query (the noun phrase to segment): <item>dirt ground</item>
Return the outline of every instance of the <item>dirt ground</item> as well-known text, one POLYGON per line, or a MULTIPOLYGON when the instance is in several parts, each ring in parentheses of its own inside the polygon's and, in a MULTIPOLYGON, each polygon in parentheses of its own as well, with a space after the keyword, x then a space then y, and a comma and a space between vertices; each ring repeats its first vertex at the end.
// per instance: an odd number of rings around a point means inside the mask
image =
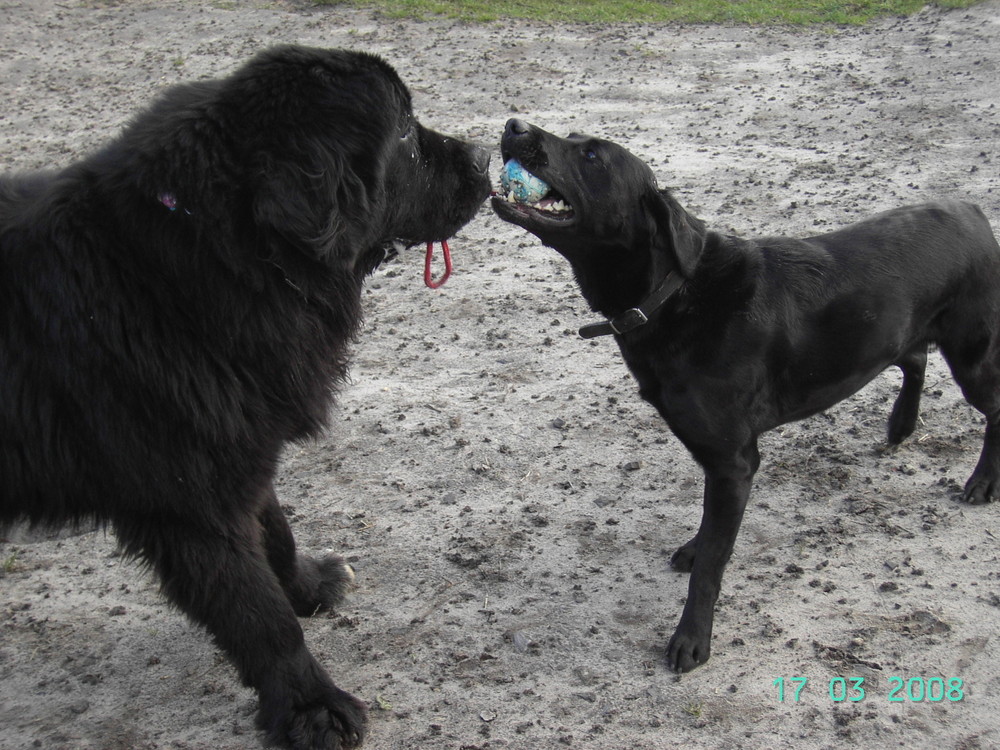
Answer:
MULTIPOLYGON (((712 660, 681 678, 666 671, 661 655, 686 597, 687 577, 669 570, 669 553, 692 535, 699 518, 701 473, 649 406, 642 403, 612 341, 578 339, 577 326, 593 321, 562 259, 484 208, 452 244, 457 272, 440 292, 423 288, 420 252, 398 259, 372 276, 364 296, 368 318, 327 438, 288 450, 278 489, 302 548, 342 550, 358 571, 358 587, 343 610, 303 622, 311 648, 339 683, 372 706, 368 749, 749 748, 923 747, 1000 748, 1000 506, 964 506, 956 497, 978 458, 983 421, 962 399, 938 356, 933 357, 918 434, 897 450, 886 450, 883 427, 900 378, 891 371, 829 413, 769 433, 762 442, 763 464, 717 610, 712 660)), ((278 41, 358 48, 383 54, 410 85, 423 123, 495 147, 506 119, 515 114, 560 134, 578 130, 618 140, 646 160, 685 205, 715 228, 744 235, 821 232, 881 209, 947 195, 973 200, 1000 226, 1000 2, 992 0, 967 11, 929 11, 859 29, 833 30, 395 21, 355 10, 199 0, 152 2, 3 1, 0 31, 0 149, 5 170, 63 165, 115 133, 135 109, 170 82, 225 74, 256 50, 278 41)), ((0 544, 0 748, 225 749, 261 747, 253 722, 255 700, 205 635, 166 606, 149 574, 117 556, 112 535, 94 531, 44 540, 19 532, 0 544)))

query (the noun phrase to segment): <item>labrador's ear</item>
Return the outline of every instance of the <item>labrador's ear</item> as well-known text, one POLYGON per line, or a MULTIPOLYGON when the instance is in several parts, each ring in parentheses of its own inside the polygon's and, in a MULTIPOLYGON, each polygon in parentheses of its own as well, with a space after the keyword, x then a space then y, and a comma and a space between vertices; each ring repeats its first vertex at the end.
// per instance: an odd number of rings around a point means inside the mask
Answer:
POLYGON ((692 278, 705 246, 706 229, 703 222, 688 213, 673 197, 668 190, 656 189, 649 192, 645 201, 650 222, 651 235, 653 247, 667 253, 675 266, 685 278, 692 278))

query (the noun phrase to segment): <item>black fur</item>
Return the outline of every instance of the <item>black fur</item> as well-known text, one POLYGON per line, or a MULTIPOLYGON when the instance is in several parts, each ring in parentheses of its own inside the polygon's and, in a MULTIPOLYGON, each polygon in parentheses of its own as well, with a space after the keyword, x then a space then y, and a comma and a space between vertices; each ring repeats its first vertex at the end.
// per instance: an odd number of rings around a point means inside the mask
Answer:
POLYGON ((92 519, 111 524, 125 550, 153 567, 169 600, 206 628, 260 697, 259 722, 272 741, 296 748, 348 748, 361 743, 366 707, 334 684, 307 650, 295 615, 309 615, 340 600, 352 573, 339 557, 316 560, 299 555, 271 484, 283 445, 316 435, 324 425, 334 389, 346 373, 349 345, 359 323, 361 286, 393 239, 409 244, 447 238, 472 217, 489 191, 487 152, 423 128, 413 117, 408 91, 388 63, 366 54, 285 46, 263 52, 227 78, 178 86, 167 91, 104 149, 62 170, 0 179, 0 523, 62 524, 92 519))
POLYGON ((803 239, 775 237, 748 241, 710 231, 656 184, 650 168, 617 144, 582 136, 559 138, 519 120, 511 120, 502 139, 503 159, 514 158, 551 185, 574 209, 557 216, 495 197, 493 207, 502 218, 528 229, 570 261, 583 294, 595 310, 612 319, 641 304, 671 271, 683 278, 681 288, 642 325, 615 338, 644 398, 653 404, 705 471, 704 513, 698 533, 672 556, 675 569, 692 572, 685 609, 666 651, 669 666, 687 672, 709 658, 714 607, 759 462, 757 436, 775 426, 816 413, 849 396, 890 365, 900 366, 905 378, 889 419, 888 441, 895 445, 915 429, 928 346, 938 344, 967 400, 987 417, 982 455, 965 488, 965 500, 976 504, 1000 498, 1000 250, 987 220, 975 205, 955 201, 911 206, 883 213, 835 232, 803 239))

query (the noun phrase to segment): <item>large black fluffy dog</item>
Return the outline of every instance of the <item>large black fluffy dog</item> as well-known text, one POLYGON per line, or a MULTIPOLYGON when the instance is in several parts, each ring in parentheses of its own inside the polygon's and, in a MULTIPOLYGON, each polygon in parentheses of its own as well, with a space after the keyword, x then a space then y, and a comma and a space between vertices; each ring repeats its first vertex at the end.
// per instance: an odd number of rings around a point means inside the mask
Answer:
POLYGON ((801 239, 775 237, 749 241, 709 231, 666 191, 658 189, 650 168, 617 144, 582 136, 559 138, 521 121, 511 120, 501 141, 504 160, 515 159, 550 186, 552 192, 532 205, 497 196, 492 203, 499 216, 528 230, 569 259, 585 299, 608 320, 581 329, 583 336, 613 334, 644 398, 653 404, 705 471, 704 510, 699 532, 673 555, 674 568, 691 572, 688 600, 666 654, 670 668, 687 672, 709 658, 714 606, 759 462, 757 437, 769 428, 819 412, 850 395, 891 364, 900 367, 905 378, 887 425, 889 443, 898 443, 914 431, 929 344, 938 344, 967 400, 987 417, 983 454, 965 488, 965 499, 976 504, 1000 497, 1000 250, 987 220, 976 206, 959 202, 927 204, 890 211, 832 233, 801 239))
POLYGON ((367 54, 286 46, 263 52, 227 78, 172 87, 106 148, 61 171, 0 179, 0 523, 58 524, 95 518, 112 525, 123 547, 155 569, 170 600, 209 631, 259 697, 259 721, 271 740, 297 748, 352 748, 362 740, 366 710, 361 702, 337 688, 306 648, 296 616, 336 603, 351 575, 339 557, 316 560, 299 555, 271 484, 283 445, 316 434, 323 425, 335 385, 345 375, 348 346, 358 324, 362 279, 383 259, 386 246, 446 239, 470 219, 489 192, 488 152, 424 129, 413 117, 409 92, 388 63, 367 54))

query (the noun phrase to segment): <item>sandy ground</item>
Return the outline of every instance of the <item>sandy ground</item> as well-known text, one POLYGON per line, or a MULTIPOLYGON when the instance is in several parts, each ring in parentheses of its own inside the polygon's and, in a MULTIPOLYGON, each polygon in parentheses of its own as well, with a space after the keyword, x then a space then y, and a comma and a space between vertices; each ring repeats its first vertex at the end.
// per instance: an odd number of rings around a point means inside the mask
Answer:
MULTIPOLYGON (((1000 748, 1000 622, 999 507, 966 507, 955 498, 978 456, 983 420, 965 404, 938 357, 933 358, 918 435, 897 450, 886 451, 883 429, 899 378, 890 372, 827 414, 769 433, 751 506, 717 608, 713 657, 707 665, 679 678, 663 668, 662 651, 681 610, 688 579, 668 569, 669 552, 691 536, 699 517, 701 473, 650 408, 641 402, 611 340, 581 341, 574 330, 592 320, 562 259, 484 209, 453 243, 457 273, 439 293, 424 289, 418 252, 382 268, 366 287, 367 323, 327 438, 288 451, 278 488, 302 548, 342 550, 358 570, 359 587, 342 611, 303 621, 311 647, 339 683, 371 704, 369 749, 390 749, 887 747, 1000 748), (796 703, 794 676, 809 679, 796 703)), ((279 40, 365 49, 387 56, 411 86, 424 124, 496 146, 505 120, 514 113, 557 133, 582 131, 618 140, 649 162, 685 205, 715 228, 738 233, 810 234, 892 206, 944 196, 968 197, 1000 223, 1000 3, 880 22, 862 31, 398 22, 358 11, 230 2, 101 2, 3 0, 0 33, 0 150, 5 170, 65 164, 117 131, 127 117, 167 83, 227 73, 252 52, 279 40)), ((167 607, 147 573, 117 556, 112 535, 97 531, 48 540, 15 534, 0 544, 0 748, 259 748, 254 702, 205 635, 167 607)))

